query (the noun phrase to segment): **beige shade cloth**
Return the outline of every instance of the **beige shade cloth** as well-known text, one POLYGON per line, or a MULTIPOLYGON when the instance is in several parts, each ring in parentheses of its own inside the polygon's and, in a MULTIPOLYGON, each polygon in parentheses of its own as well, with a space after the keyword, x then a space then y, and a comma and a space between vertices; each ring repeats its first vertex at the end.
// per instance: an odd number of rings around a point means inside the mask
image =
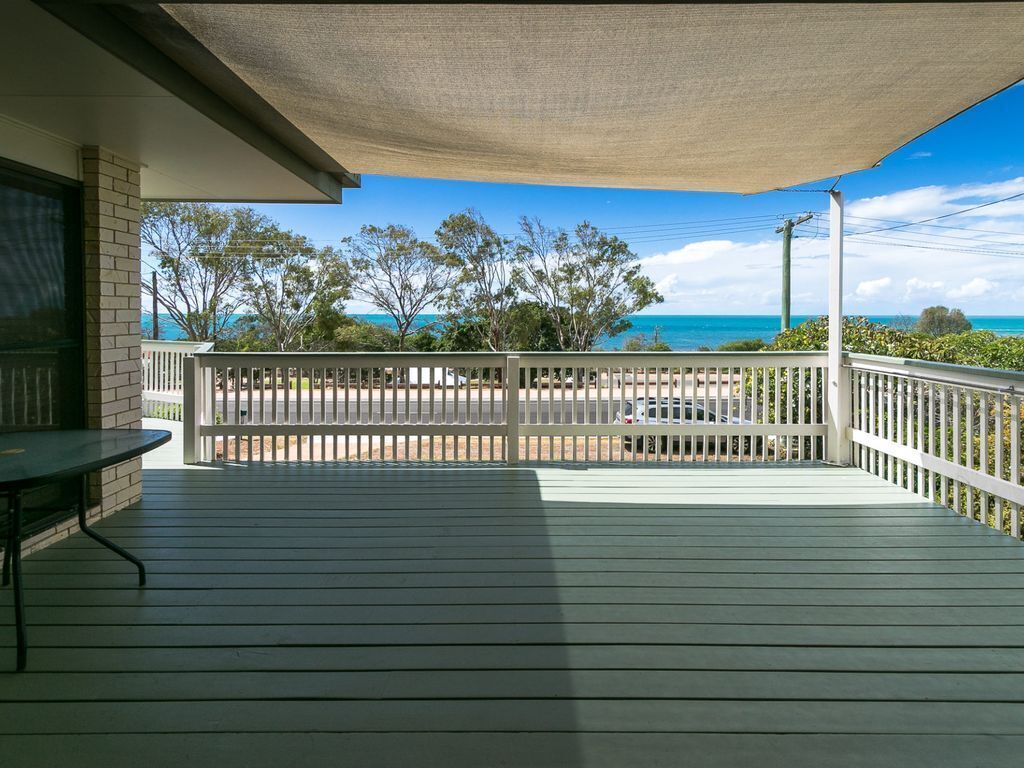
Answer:
POLYGON ((867 168, 908 141, 1024 76, 1024 3, 974 4, 527 5, 464 5, 164 4, 169 14, 279 112, 350 171, 403 176, 589 186, 754 192, 783 187, 867 168))

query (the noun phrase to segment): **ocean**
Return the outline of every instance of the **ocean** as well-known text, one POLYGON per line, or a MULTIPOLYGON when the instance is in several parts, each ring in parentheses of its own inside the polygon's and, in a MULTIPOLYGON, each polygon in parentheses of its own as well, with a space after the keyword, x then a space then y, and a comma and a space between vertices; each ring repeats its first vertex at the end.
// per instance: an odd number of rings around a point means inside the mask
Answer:
MULTIPOLYGON (((632 329, 626 333, 600 342, 599 346, 605 349, 615 349, 631 336, 643 333, 650 341, 657 329, 658 336, 674 350, 691 351, 703 345, 713 349, 724 343, 741 339, 760 338, 768 342, 779 332, 779 316, 763 315, 662 315, 644 314, 631 316, 632 329)), ((1024 316, 969 316, 975 330, 990 330, 999 335, 1024 335, 1024 316)), ((161 339, 177 339, 183 336, 179 328, 165 315, 160 315, 161 339)), ((390 323, 388 316, 375 314, 355 314, 357 318, 386 325, 390 323)), ((152 325, 151 316, 144 314, 142 321, 142 333, 149 336, 152 325)), ((870 316, 871 320, 883 323, 892 322, 896 316, 870 316)), ((811 317, 794 315, 791 320, 794 327, 811 317)), ((434 321, 434 315, 424 315, 421 322, 426 323, 434 321)))

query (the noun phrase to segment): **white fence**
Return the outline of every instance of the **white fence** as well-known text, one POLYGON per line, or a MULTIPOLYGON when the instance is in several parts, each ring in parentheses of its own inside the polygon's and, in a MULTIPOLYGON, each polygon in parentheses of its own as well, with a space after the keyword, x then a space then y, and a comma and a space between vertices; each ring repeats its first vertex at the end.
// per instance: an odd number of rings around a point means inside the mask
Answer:
POLYGON ((184 360, 197 352, 205 352, 214 348, 212 343, 181 341, 143 340, 141 344, 142 352, 142 402, 143 416, 168 419, 182 421, 184 360))
POLYGON ((863 469, 1018 538, 1021 531, 1020 511, 1024 502, 1024 489, 1021 485, 1022 466, 1021 433, 1024 416, 1024 373, 1000 371, 860 355, 847 355, 851 378, 853 462, 863 469))
MULTIPOLYGON (((179 362, 184 374, 185 462, 358 461, 417 462, 791 462, 824 460, 827 455, 827 359, 824 353, 780 353, 256 354, 200 352, 179 362)), ((845 355, 844 367, 850 378, 850 428, 847 434, 854 465, 1019 538, 1023 503, 1021 433, 1024 428, 1024 374, 860 355, 845 355)))
POLYGON ((825 454, 824 353, 636 353, 284 354, 200 353, 185 362, 185 461, 281 461, 304 460, 357 461, 626 461, 633 462, 821 460, 825 454))
POLYGON ((58 407, 60 393, 58 385, 58 368, 57 355, 51 352, 13 352, 0 356, 0 429, 11 431, 52 426, 59 423, 59 416, 55 411, 58 407))

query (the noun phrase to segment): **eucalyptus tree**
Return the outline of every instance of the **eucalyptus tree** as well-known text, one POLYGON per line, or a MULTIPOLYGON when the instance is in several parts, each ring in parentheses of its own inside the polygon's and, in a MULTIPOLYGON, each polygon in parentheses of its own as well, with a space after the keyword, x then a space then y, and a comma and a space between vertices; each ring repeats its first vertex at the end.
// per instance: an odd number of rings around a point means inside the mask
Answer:
POLYGON ((315 331, 324 318, 341 314, 341 304, 349 295, 348 272, 338 252, 330 247, 317 248, 308 238, 273 226, 263 230, 258 249, 250 254, 248 264, 241 277, 242 294, 246 305, 265 337, 273 343, 276 351, 302 351, 324 347, 332 340, 315 331))
MULTIPOLYGON (((345 241, 351 278, 351 296, 366 301, 390 317, 394 323, 400 351, 405 349, 407 339, 415 327, 417 319, 429 308, 438 306, 450 289, 454 278, 455 267, 435 245, 419 239, 410 228, 393 224, 382 227, 364 224, 358 235, 345 241)), ((420 324, 417 330, 434 325, 436 321, 420 324)))
POLYGON ((455 280, 445 302, 450 316, 476 331, 482 346, 493 351, 507 351, 513 336, 513 314, 517 297, 514 281, 514 250, 512 241, 497 234, 486 222, 480 213, 473 208, 447 217, 436 231, 436 238, 448 261, 457 271, 455 280))
POLYGON ((579 223, 572 233, 547 227, 538 220, 524 217, 520 220, 521 233, 516 253, 517 257, 516 286, 546 311, 562 350, 589 351, 602 336, 614 336, 631 328, 628 316, 663 300, 651 279, 642 273, 638 260, 625 241, 602 232, 588 222, 579 223))
MULTIPOLYGON (((225 208, 203 203, 144 203, 141 212, 140 235, 150 257, 155 260, 157 277, 157 300, 160 306, 182 330, 189 340, 200 341, 217 340, 229 332, 241 303, 240 280, 249 262, 249 256, 269 221, 249 208, 225 208)), ((151 297, 153 289, 149 281, 143 281, 143 292, 151 297)))

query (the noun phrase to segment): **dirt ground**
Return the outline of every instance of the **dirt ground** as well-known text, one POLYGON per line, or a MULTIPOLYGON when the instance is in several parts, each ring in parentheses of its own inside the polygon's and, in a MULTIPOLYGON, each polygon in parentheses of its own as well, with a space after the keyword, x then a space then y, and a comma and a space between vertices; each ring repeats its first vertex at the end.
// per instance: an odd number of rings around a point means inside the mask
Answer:
MULTIPOLYGON (((349 437, 347 447, 345 438, 295 437, 268 439, 228 438, 226 461, 266 461, 417 462, 505 462, 504 439, 499 437, 391 438, 349 437)), ((521 462, 540 461, 687 462, 704 460, 702 440, 698 439, 695 445, 687 445, 682 454, 677 450, 669 452, 657 444, 654 451, 631 451, 619 437, 566 438, 524 437, 519 440, 519 456, 521 462)), ((727 447, 709 442, 707 460, 716 459, 716 449, 724 455, 727 447)), ((216 444, 216 459, 225 460, 223 445, 219 440, 216 444)))

